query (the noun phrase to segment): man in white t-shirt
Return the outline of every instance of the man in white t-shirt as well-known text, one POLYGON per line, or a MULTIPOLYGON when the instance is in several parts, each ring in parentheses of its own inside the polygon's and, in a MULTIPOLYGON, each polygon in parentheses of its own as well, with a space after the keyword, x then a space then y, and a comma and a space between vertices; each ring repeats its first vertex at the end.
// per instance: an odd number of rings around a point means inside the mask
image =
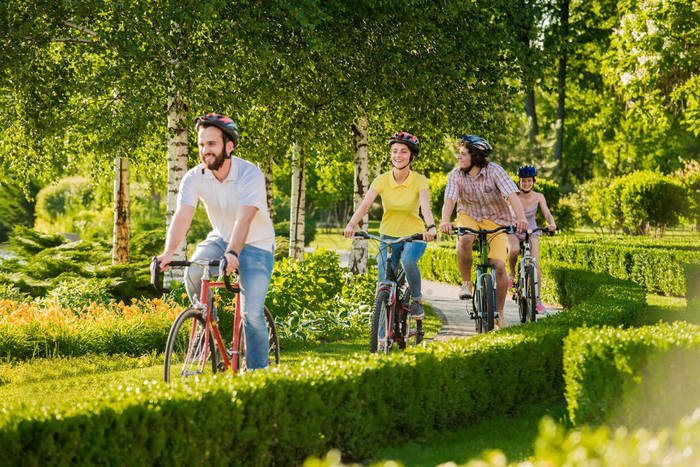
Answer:
MULTIPOLYGON (((190 260, 217 259, 225 255, 228 263, 226 274, 238 268, 242 292, 242 302, 246 340, 246 365, 248 369, 264 368, 268 362, 268 337, 264 314, 264 304, 271 277, 274 260, 274 229, 268 211, 264 175, 258 167, 247 161, 230 155, 238 145, 239 135, 236 125, 229 117, 211 113, 197 118, 195 126, 198 134, 198 145, 201 163, 187 172, 180 184, 176 210, 167 233, 165 251, 158 257, 162 270, 166 270, 179 244, 183 241, 191 223, 198 201, 202 200, 213 229, 204 241, 199 243, 190 260)), ((199 294, 203 269, 197 266, 190 266, 185 273, 185 287, 190 298, 199 294)), ((218 274, 213 268, 212 275, 218 274)))

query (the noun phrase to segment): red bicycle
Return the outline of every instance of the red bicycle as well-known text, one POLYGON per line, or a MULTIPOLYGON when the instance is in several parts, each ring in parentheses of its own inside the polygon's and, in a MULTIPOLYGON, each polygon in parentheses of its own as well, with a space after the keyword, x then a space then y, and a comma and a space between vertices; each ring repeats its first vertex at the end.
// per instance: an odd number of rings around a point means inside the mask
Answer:
MULTIPOLYGON (((246 347, 245 332, 241 309, 240 286, 238 282, 231 283, 229 276, 221 273, 226 270, 226 260, 170 261, 169 266, 184 267, 195 265, 204 268, 199 297, 207 297, 203 303, 197 296, 193 297, 191 305, 177 316, 170 330, 165 349, 164 380, 169 383, 173 374, 179 375, 184 378, 205 373, 210 369, 212 374, 230 369, 234 374, 245 368, 245 351, 246 347), (226 347, 220 333, 214 314, 213 300, 209 298, 210 289, 223 287, 235 294, 235 308, 232 344, 230 348, 226 347), (220 266, 218 282, 211 282, 210 268, 220 266)), ((273 317, 269 310, 265 306, 264 313, 268 331, 269 355, 269 364, 279 364, 279 340, 273 317)), ((151 282, 159 293, 165 293, 162 283, 163 277, 158 260, 154 257, 151 263, 151 282)))

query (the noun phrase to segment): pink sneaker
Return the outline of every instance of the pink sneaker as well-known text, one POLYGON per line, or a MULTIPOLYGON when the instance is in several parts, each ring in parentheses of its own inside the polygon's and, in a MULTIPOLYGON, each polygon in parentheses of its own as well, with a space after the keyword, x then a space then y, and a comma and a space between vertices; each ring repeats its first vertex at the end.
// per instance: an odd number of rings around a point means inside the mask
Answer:
POLYGON ((545 306, 543 305, 541 301, 538 300, 536 307, 537 312, 540 313, 547 314, 547 310, 545 306))
POLYGON ((508 277, 508 284, 507 289, 510 289, 514 287, 514 276, 510 275, 508 277))

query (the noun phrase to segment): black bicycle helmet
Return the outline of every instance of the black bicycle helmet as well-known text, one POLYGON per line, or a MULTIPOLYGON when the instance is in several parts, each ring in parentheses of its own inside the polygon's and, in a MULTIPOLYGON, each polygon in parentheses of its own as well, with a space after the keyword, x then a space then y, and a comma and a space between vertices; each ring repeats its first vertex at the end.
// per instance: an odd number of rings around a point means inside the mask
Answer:
POLYGON ((518 178, 526 178, 533 177, 533 178, 537 175, 537 171, 535 167, 530 165, 526 165, 518 168, 517 173, 518 178))
POLYGON ((465 134, 460 136, 461 141, 470 145, 480 150, 484 153, 484 156, 488 156, 488 155, 494 148, 483 138, 476 135, 469 135, 465 134))
POLYGON ((395 132, 390 138, 388 142, 390 148, 393 144, 398 143, 404 144, 408 146, 414 156, 418 154, 420 150, 420 144, 419 139, 415 136, 409 133, 405 132, 395 132))
POLYGON ((239 132, 237 127, 233 120, 226 116, 214 113, 211 113, 198 117, 195 122, 195 129, 198 130, 200 126, 204 123, 210 124, 220 129, 234 144, 234 148, 238 147, 239 137, 239 132))

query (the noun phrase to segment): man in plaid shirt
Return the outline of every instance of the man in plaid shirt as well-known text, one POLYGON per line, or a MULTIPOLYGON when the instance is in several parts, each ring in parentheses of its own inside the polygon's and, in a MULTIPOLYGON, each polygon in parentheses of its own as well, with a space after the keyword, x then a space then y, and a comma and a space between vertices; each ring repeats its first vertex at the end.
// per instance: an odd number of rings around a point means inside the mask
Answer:
MULTIPOLYGON (((462 135, 459 141, 458 166, 449 174, 445 191, 440 228, 444 233, 450 233, 455 226, 450 220, 455 206, 457 204, 457 227, 467 227, 477 230, 491 230, 501 226, 514 224, 514 220, 510 207, 515 214, 515 225, 519 233, 527 229, 527 223, 521 203, 517 195, 519 190, 503 168, 487 159, 493 148, 485 139, 475 135, 462 135)), ((497 287, 497 307, 496 328, 507 327, 503 312, 507 291, 507 277, 505 269, 505 262, 507 255, 507 235, 503 232, 488 235, 489 249, 489 259, 495 267, 497 287)), ((473 288, 471 281, 472 247, 475 235, 465 235, 460 237, 457 243, 458 264, 463 283, 458 297, 462 299, 471 299, 473 288)))

